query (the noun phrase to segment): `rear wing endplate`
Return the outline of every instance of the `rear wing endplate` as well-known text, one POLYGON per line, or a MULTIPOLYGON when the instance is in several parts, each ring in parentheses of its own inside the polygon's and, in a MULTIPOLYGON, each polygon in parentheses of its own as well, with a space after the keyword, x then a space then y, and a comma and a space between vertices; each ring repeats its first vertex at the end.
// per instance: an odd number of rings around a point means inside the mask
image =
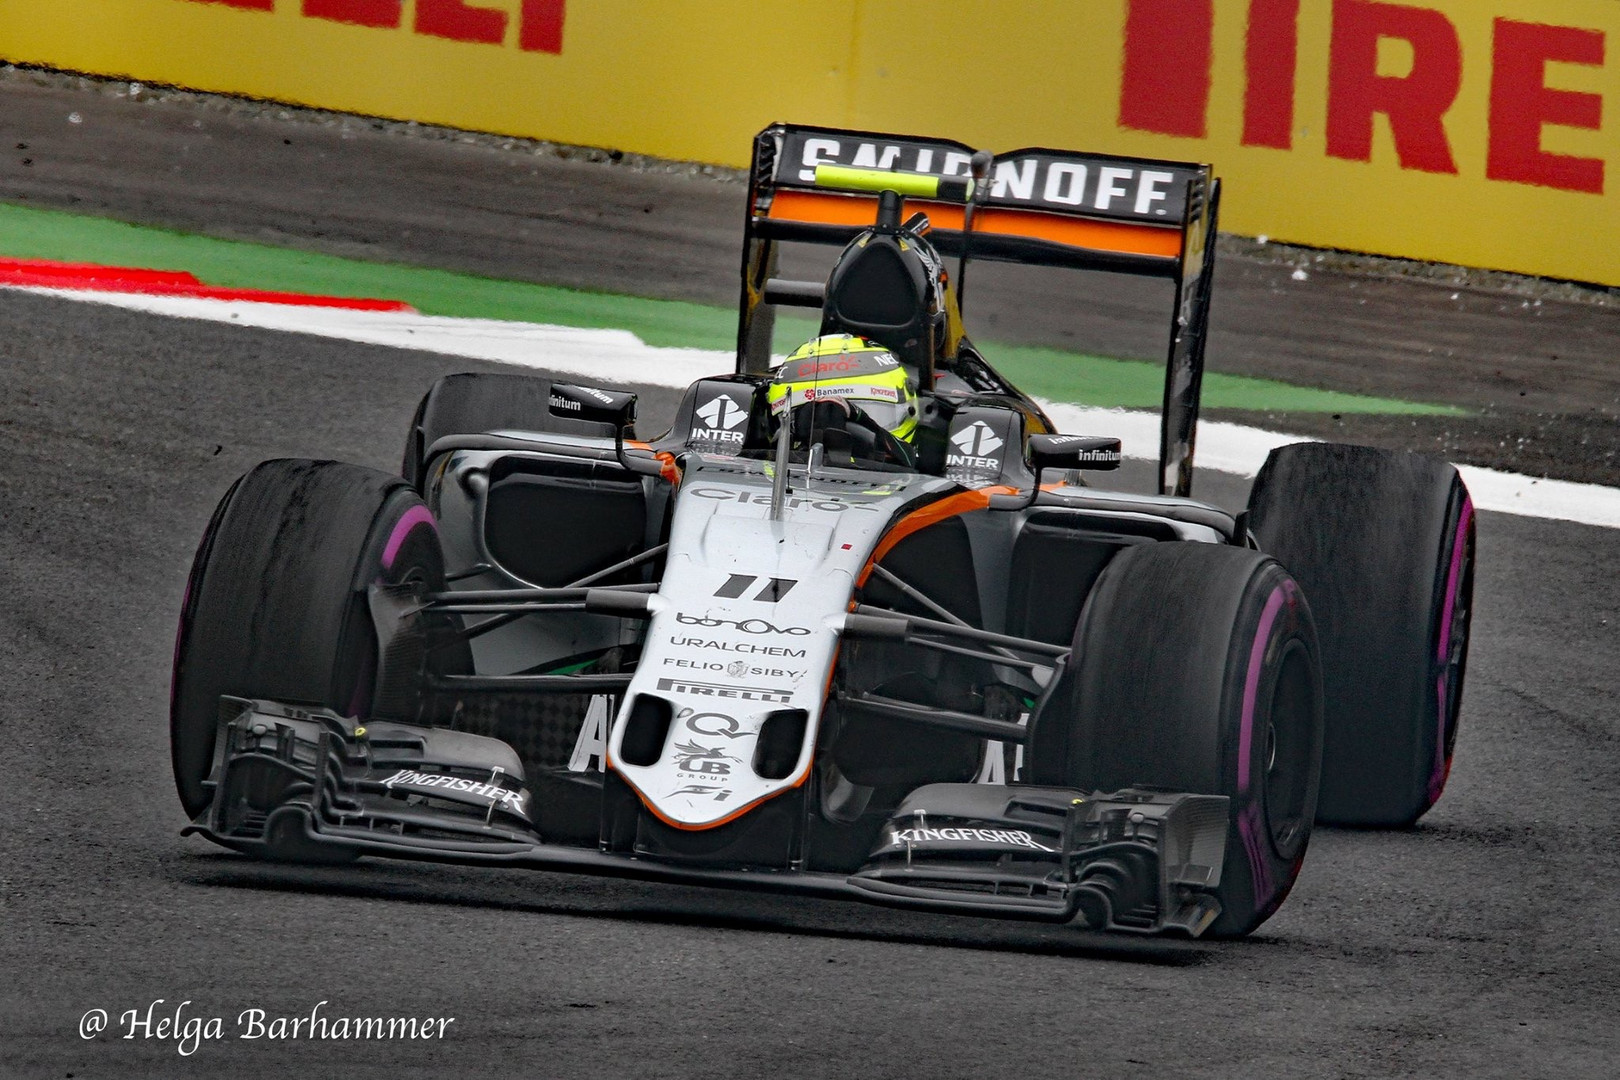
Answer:
MULTIPOLYGON (((927 212, 932 228, 928 238, 943 254, 989 260, 1134 274, 1168 279, 1176 283, 1176 303, 1172 315, 1161 428, 1160 491, 1184 496, 1189 493, 1202 374, 1220 186, 1207 165, 1026 147, 994 156, 968 207, 959 202, 909 197, 908 208, 927 212)), ((971 176, 974 149, 958 142, 839 129, 774 124, 756 136, 750 176, 744 251, 737 371, 758 372, 768 369, 774 317, 766 286, 775 270, 777 244, 784 241, 843 245, 876 220, 877 196, 874 192, 835 191, 816 184, 817 166, 838 166, 962 178, 971 176)))

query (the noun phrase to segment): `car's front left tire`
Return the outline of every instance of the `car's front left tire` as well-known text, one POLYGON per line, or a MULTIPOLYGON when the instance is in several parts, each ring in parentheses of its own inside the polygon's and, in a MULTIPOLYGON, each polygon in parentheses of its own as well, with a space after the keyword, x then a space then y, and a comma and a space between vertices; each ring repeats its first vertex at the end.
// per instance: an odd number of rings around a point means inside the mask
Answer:
MULTIPOLYGON (((433 515, 404 481, 376 470, 330 461, 283 459, 264 462, 240 478, 221 500, 200 543, 188 581, 177 634, 170 701, 171 753, 177 789, 187 815, 194 817, 207 807, 220 697, 226 695, 326 707, 348 716, 366 716, 378 694, 376 636, 367 600, 368 585, 413 583, 426 592, 444 588, 443 558, 433 515)), ((457 663, 460 652, 444 648, 436 657, 442 667, 457 663)), ((416 692, 416 687, 388 688, 391 701, 416 692)))

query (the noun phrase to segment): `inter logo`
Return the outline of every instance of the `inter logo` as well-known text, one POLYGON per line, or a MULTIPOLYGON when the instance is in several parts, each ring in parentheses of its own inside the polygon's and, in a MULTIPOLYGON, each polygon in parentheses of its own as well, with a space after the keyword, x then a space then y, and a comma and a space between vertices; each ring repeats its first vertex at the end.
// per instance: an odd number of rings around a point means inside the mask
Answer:
POLYGON ((962 453, 972 457, 988 457, 1005 444, 1004 440, 993 431, 987 423, 977 421, 953 435, 951 441, 962 453))
POLYGON ((730 396, 720 395, 697 409, 697 415, 713 428, 724 430, 735 429, 744 423, 748 416, 748 410, 739 404, 730 396))

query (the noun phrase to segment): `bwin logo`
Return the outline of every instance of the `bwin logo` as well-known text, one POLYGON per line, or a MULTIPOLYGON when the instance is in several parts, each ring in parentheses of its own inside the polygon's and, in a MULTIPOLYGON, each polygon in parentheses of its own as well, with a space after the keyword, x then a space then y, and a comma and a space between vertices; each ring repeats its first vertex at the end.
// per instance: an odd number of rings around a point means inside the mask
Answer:
POLYGON ((697 410, 697 415, 713 428, 729 430, 740 426, 748 418, 748 411, 729 396, 722 395, 716 397, 697 410))
POLYGON ((962 453, 974 457, 987 457, 1004 445, 1004 440, 1000 437, 984 422, 976 421, 953 436, 951 441, 962 453))

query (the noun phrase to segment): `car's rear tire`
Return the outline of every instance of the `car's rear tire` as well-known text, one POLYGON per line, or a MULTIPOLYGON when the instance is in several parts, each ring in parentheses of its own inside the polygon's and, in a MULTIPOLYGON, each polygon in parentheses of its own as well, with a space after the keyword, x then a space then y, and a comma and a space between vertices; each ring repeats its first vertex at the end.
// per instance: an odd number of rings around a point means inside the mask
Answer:
MULTIPOLYGON (((436 524, 423 502, 401 479, 370 469, 336 462, 286 459, 263 462, 237 481, 220 502, 201 541, 190 574, 178 628, 171 688, 171 753, 180 802, 191 817, 206 809, 220 697, 230 695, 328 707, 348 716, 368 716, 376 682, 376 639, 365 590, 369 584, 414 582, 429 590, 444 588, 444 568, 436 524)), ((460 662, 460 651, 448 648, 434 654, 445 668, 460 662)), ((391 701, 417 689, 389 687, 391 701)))
POLYGON ((1417 820, 1441 795, 1452 761, 1467 653, 1475 556, 1474 511, 1465 486, 1452 465, 1421 455, 1326 443, 1304 443, 1273 450, 1257 478, 1250 499, 1249 523, 1261 548, 1286 565, 1310 599, 1321 639, 1326 711, 1322 791, 1317 815, 1323 822, 1359 826, 1406 826, 1417 820))
POLYGON ((1165 542, 1125 548, 1101 574, 1080 614, 1070 669, 1030 736, 1031 781, 1100 792, 1140 785, 1231 799, 1226 855, 1217 895, 1223 910, 1208 932, 1226 938, 1250 933, 1279 907, 1298 875, 1309 839, 1318 785, 1322 724, 1319 661, 1310 608, 1297 585, 1276 561, 1251 550, 1196 543, 1165 542))

